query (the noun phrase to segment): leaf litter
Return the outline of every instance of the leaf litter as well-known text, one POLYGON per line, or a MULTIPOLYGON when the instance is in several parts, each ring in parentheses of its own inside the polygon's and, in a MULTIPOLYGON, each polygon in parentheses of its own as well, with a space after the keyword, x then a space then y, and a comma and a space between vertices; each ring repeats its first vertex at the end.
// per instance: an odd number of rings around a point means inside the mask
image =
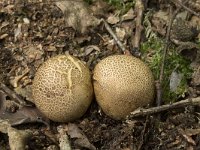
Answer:
MULTIPOLYGON (((42 2, 26 2, 23 4, 15 4, 11 2, 5 1, 0 2, 0 82, 5 84, 7 90, 0 90, 0 103, 1 135, 0 145, 4 145, 1 149, 10 147, 13 150, 16 144, 21 149, 93 149, 145 149, 177 149, 183 147, 189 149, 199 147, 199 123, 198 107, 192 108, 189 107, 165 113, 165 117, 160 121, 154 117, 146 118, 135 118, 134 120, 118 121, 112 120, 103 113, 100 113, 98 105, 94 102, 82 118, 72 123, 64 124, 55 123, 50 121, 41 114, 34 106, 31 94, 31 85, 36 70, 45 60, 55 55, 69 53, 85 61, 91 70, 102 59, 110 55, 122 53, 116 43, 106 30, 104 24, 100 21, 102 17, 107 19, 115 33, 127 48, 132 49, 130 41, 135 31, 136 26, 135 21, 136 13, 134 7, 121 16, 119 11, 103 1, 99 0, 88 6, 82 2, 62 1, 54 3, 42 2), (17 143, 13 142, 15 138, 21 139, 17 143), (154 122, 158 123, 157 127, 154 122)), ((179 15, 183 20, 183 22, 176 24, 175 32, 180 30, 180 35, 176 34, 171 36, 171 40, 177 45, 177 52, 192 61, 193 71, 192 82, 188 84, 196 94, 196 96, 200 96, 199 81, 199 49, 197 45, 194 41, 196 37, 188 24, 187 15, 185 11, 179 15), (182 27, 189 31, 181 38, 182 27), (181 37, 178 40, 184 40, 177 43, 177 37, 181 37), (193 37, 188 39, 185 37, 193 37), (175 36, 175 41, 172 40, 175 36)), ((166 33, 166 22, 169 18, 169 14, 165 8, 166 3, 159 2, 157 5, 160 10, 154 10, 151 21, 152 25, 149 35, 153 31, 164 37, 166 33)), ((178 88, 181 78, 181 73, 174 71, 169 78, 172 92, 178 88)), ((200 26, 197 18, 192 25, 200 26)), ((141 39, 145 42, 145 36, 141 39)), ((124 1, 125 5, 129 1, 124 1)), ((153 0, 150 4, 155 4, 153 0)), ((148 52, 151 56, 152 51, 148 52)), ((193 14, 192 18, 196 18, 193 14)))

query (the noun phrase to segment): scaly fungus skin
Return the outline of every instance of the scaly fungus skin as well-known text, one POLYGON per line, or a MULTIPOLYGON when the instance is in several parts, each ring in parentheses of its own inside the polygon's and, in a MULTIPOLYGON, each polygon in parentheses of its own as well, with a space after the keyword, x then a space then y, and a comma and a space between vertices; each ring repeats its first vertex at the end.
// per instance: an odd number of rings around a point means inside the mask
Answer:
POLYGON ((105 113, 112 118, 118 120, 124 119, 128 115, 137 108, 145 106, 153 102, 154 96, 155 87, 154 86, 154 78, 152 73, 149 67, 143 62, 139 59, 132 56, 124 55, 114 55, 106 58, 100 61, 95 67, 93 77, 94 90, 97 102, 105 113))
POLYGON ((48 59, 37 71, 34 78, 32 90, 33 94, 33 98, 35 103, 39 110, 50 119, 57 122, 68 122, 76 119, 81 117, 85 113, 91 102, 93 98, 93 89, 90 72, 87 66, 81 61, 74 57, 70 55, 58 55, 58 56, 48 59))

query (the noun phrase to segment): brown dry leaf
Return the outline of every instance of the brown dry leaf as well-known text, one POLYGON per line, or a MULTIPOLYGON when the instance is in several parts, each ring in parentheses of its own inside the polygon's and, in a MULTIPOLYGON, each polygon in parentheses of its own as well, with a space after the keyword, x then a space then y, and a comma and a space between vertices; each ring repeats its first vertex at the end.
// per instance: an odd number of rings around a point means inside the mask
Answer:
MULTIPOLYGON (((7 120, 13 126, 22 124, 27 123, 33 123, 38 122, 43 123, 48 126, 49 126, 49 119, 44 116, 37 108, 25 106, 16 111, 17 112, 12 113, 9 111, 8 110, 13 108, 5 108, 8 107, 6 98, 7 96, 4 92, 0 91, 0 119, 7 120)), ((9 106, 12 107, 12 105, 9 106)))
POLYGON ((200 129, 185 129, 185 133, 190 136, 194 136, 195 135, 200 134, 200 129))
POLYGON ((121 21, 133 20, 136 16, 133 10, 133 8, 131 8, 127 13, 123 15, 121 19, 123 20, 121 21))
POLYGON ((85 49, 85 56, 89 55, 90 54, 94 51, 96 51, 100 52, 100 51, 99 47, 98 47, 94 45, 89 45, 91 46, 87 46, 85 49))
POLYGON ((14 87, 18 87, 18 83, 23 77, 29 73, 30 70, 27 66, 27 68, 24 69, 26 70, 23 70, 21 75, 16 75, 14 78, 10 78, 10 81, 9 81, 12 86, 14 87))
POLYGON ((181 81, 183 77, 183 75, 182 74, 177 72, 177 71, 174 70, 171 74, 170 77, 170 91, 175 92, 176 92, 177 89, 180 85, 181 81))
POLYGON ((53 52, 57 51, 56 47, 52 45, 49 45, 47 49, 47 51, 52 52, 53 52))
POLYGON ((20 22, 17 27, 14 31, 14 39, 15 43, 16 41, 21 39, 22 37, 22 25, 20 22))
POLYGON ((47 150, 59 150, 59 148, 55 145, 51 145, 47 147, 47 150))
POLYGON ((116 34, 120 41, 123 41, 125 37, 126 33, 125 29, 116 27, 116 34))
POLYGON ((168 12, 164 11, 159 11, 155 13, 154 14, 151 21, 152 21, 152 23, 155 27, 156 31, 158 31, 161 35, 165 35, 166 31, 166 24, 169 19, 169 15, 168 12))
POLYGON ((1 35, 0 36, 0 40, 4 39, 9 36, 7 35, 9 34, 3 34, 1 35))
POLYGON ((12 128, 8 121, 2 120, 0 118, 0 132, 7 134, 8 134, 9 140, 9 145, 11 150, 24 150, 25 148, 26 143, 29 137, 32 136, 32 132, 29 130, 18 130, 14 128, 12 128))
POLYGON ((37 60, 41 59, 43 54, 45 53, 39 49, 41 49, 41 45, 36 46, 32 45, 30 46, 29 46, 23 49, 23 51, 25 55, 26 60, 30 63, 31 62, 35 60, 37 60))
POLYGON ((74 42, 75 40, 78 44, 82 44, 83 43, 91 40, 91 36, 85 35, 81 36, 79 36, 74 38, 74 42))
MULTIPOLYGON (((16 6, 9 4, 11 5, 7 5, 6 7, 4 6, 5 7, 1 7, 1 5, 0 6, 0 12, 4 12, 12 15, 13 13, 14 15, 14 11, 13 11, 15 7, 16 6)), ((0 0, 0 5, 1 3, 1 2, 4 3, 1 1, 0 0)), ((3 4, 2 5, 3 6, 3 4)))
POLYGON ((96 0, 94 1, 93 2, 91 8, 91 9, 93 12, 95 16, 101 16, 99 17, 105 16, 110 9, 110 5, 106 2, 102 0, 96 0))
POLYGON ((5 114, 1 117, 0 118, 3 118, 9 120, 9 121, 12 126, 28 123, 38 123, 36 122, 42 123, 48 126, 49 128, 49 119, 44 116, 37 108, 31 107, 26 107, 26 106, 22 108, 17 111, 18 112, 12 113, 3 113, 5 114))
POLYGON ((107 22, 113 25, 114 24, 118 23, 120 20, 119 16, 111 15, 110 15, 107 20, 107 22))
POLYGON ((90 27, 97 26, 100 22, 100 20, 99 20, 92 15, 92 13, 89 8, 86 4, 85 2, 77 1, 59 1, 61 2, 56 2, 57 7, 59 7, 62 11, 65 16, 65 19, 67 27, 71 27, 76 30, 77 30, 82 33, 84 33, 86 32, 88 27, 90 27))
POLYGON ((200 85, 200 65, 197 70, 193 73, 193 77, 192 81, 193 85, 197 86, 200 85))
POLYGON ((59 133, 59 144, 60 150, 71 150, 71 148, 68 136, 66 133, 66 130, 64 126, 58 126, 57 129, 59 133))
POLYGON ((192 139, 191 134, 187 134, 190 133, 183 130, 184 129, 180 129, 178 130, 181 135, 187 140, 187 142, 193 145, 196 145, 196 142, 192 139))
POLYGON ((0 27, 0 31, 5 27, 9 25, 9 22, 5 21, 1 23, 0 27))
POLYGON ((34 103, 32 95, 32 89, 31 85, 26 85, 28 86, 24 87, 19 86, 14 89, 17 94, 25 98, 26 98, 26 100, 34 103))
POLYGON ((9 141, 9 145, 11 150, 24 150, 27 142, 30 137, 32 136, 32 132, 29 130, 18 130, 14 128, 9 127, 8 130, 9 141))
POLYGON ((68 135, 72 138, 73 138, 77 139, 75 140, 75 144, 76 144, 81 147, 90 149, 91 150, 96 150, 95 146, 89 142, 88 138, 87 138, 83 132, 79 129, 77 125, 70 123, 68 125, 68 132, 67 130, 68 135))

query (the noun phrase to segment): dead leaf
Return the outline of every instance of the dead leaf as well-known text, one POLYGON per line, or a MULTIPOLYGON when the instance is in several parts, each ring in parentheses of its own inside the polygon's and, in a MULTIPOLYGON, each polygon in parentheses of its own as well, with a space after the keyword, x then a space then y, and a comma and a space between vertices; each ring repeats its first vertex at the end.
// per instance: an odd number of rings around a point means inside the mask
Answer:
POLYGON ((109 3, 105 2, 107 1, 100 0, 96 0, 92 2, 91 9, 93 12, 95 16, 101 16, 99 17, 105 16, 110 9, 110 7, 109 3))
MULTIPOLYGON (((11 113, 7 114, 9 113, 3 115, 3 118, 7 118, 11 124, 13 126, 14 126, 27 123, 38 123, 36 122, 42 123, 48 126, 49 128, 49 121, 50 123, 49 119, 44 116, 37 108, 25 106, 26 107, 24 107, 20 109, 16 112, 15 113, 11 113)), ((1 115, 0 117, 1 119, 1 115)))
POLYGON ((94 45, 89 45, 91 46, 87 46, 85 49, 85 56, 87 56, 88 55, 94 51, 96 51, 100 52, 100 51, 99 47, 98 47, 94 45))
POLYGON ((60 150, 71 150, 71 148, 68 136, 66 133, 66 131, 64 127, 62 126, 58 126, 57 129, 59 133, 59 137, 60 135, 59 140, 59 144, 60 150))
POLYGON ((55 145, 51 145, 47 147, 47 150, 59 150, 59 148, 55 145))
POLYGON ((182 129, 177 130, 180 132, 178 133, 181 133, 183 137, 187 140, 187 142, 193 145, 196 145, 196 143, 192 138, 190 134, 186 134, 188 133, 186 132, 182 129))
POLYGON ((22 74, 14 77, 13 79, 10 79, 10 84, 14 87, 18 87, 18 83, 25 75, 29 73, 30 69, 28 67, 24 70, 23 70, 22 74))
POLYGON ((136 16, 134 13, 133 8, 131 8, 127 13, 122 16, 122 21, 125 21, 134 19, 136 16))
POLYGON ((120 41, 123 41, 125 37, 126 34, 125 29, 116 27, 116 34, 120 41))
POLYGON ((9 140, 9 145, 11 150, 24 150, 26 145, 26 143, 29 137, 32 136, 32 131, 28 130, 18 130, 14 128, 12 128, 8 121, 2 120, 0 120, 0 132, 7 134, 8 134, 9 140))
POLYGON ((7 35, 9 34, 3 34, 1 35, 0 36, 0 40, 4 39, 9 36, 7 35))
POLYGON ((25 55, 26 60, 29 62, 29 63, 35 61, 33 60, 38 60, 42 58, 42 55, 45 53, 39 49, 41 49, 41 45, 36 46, 32 45, 30 46, 29 46, 23 49, 23 51, 25 55))
POLYGON ((87 148, 91 150, 96 150, 95 146, 90 143, 88 139, 83 132, 79 129, 77 125, 70 123, 68 124, 68 128, 67 132, 68 134, 71 138, 75 138, 76 139, 75 142, 78 146, 85 148, 87 148))
POLYGON ((31 85, 28 85, 24 87, 19 86, 14 89, 17 94, 25 98, 27 99, 25 100, 27 100, 34 103, 32 95, 32 89, 31 85))
POLYGON ((190 136, 194 136, 195 135, 200 134, 200 129, 185 129, 185 133, 190 136))
POLYGON ((100 22, 99 20, 92 15, 92 13, 89 8, 86 4, 85 2, 79 1, 59 1, 61 2, 56 2, 57 7, 59 7, 62 11, 65 16, 65 19, 67 27, 71 27, 76 30, 77 30, 82 33, 84 33, 86 32, 88 27, 90 27, 97 26, 100 22))
POLYGON ((8 128, 9 144, 11 150, 24 150, 27 142, 30 137, 32 136, 32 132, 29 130, 18 130, 14 128, 10 127, 8 128))
POLYGON ((44 116, 37 108, 33 107, 25 106, 21 108, 19 108, 16 112, 12 113, 7 111, 5 107, 6 107, 6 99, 7 95, 2 91, 0 91, 0 119, 7 120, 13 126, 22 124, 27 123, 33 123, 38 122, 43 123, 48 126, 49 126, 49 119, 44 116))
POLYGON ((113 25, 114 24, 118 23, 120 20, 119 16, 111 15, 110 15, 107 20, 108 23, 113 25))
POLYGON ((57 51, 56 47, 51 45, 49 45, 47 49, 47 51, 53 52, 57 51))
POLYGON ((24 25, 25 24, 30 24, 30 20, 27 18, 23 18, 24 25))
POLYGON ((2 23, 1 22, 0 31, 5 27, 9 25, 9 22, 5 21, 2 23))
POLYGON ((182 74, 177 72, 178 71, 173 71, 170 76, 170 91, 175 92, 180 84, 183 76, 182 74))
POLYGON ((14 31, 14 35, 15 41, 16 41, 21 38, 22 34, 22 28, 21 30, 22 24, 20 22, 17 27, 14 31))
POLYGON ((194 72, 193 74, 192 83, 194 86, 199 86, 200 84, 200 65, 194 72))

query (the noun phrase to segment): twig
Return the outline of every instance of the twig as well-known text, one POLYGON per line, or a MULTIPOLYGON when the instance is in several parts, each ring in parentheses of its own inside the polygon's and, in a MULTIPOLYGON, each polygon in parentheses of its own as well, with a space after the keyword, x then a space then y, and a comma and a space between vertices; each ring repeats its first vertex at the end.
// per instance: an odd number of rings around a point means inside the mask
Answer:
POLYGON ((148 131, 148 129, 150 118, 151 117, 147 116, 146 117, 145 123, 143 129, 141 133, 141 137, 139 145, 137 149, 140 150, 142 149, 145 141, 145 139, 148 133, 147 129, 148 131), (145 133, 146 133, 146 134, 145 135, 145 133))
POLYGON ((27 5, 25 6, 36 4, 42 4, 40 3, 45 4, 51 4, 55 2, 68 1, 69 1, 84 2, 81 0, 1 0, 0 3, 0 4, 7 5, 25 5, 23 6, 27 5))
POLYGON ((116 35, 112 30, 108 23, 103 19, 102 20, 104 23, 106 29, 110 34, 116 42, 119 47, 122 51, 124 53, 126 53, 126 48, 125 47, 116 35))
POLYGON ((197 13, 191 9, 186 6, 185 5, 186 1, 182 3, 178 0, 170 0, 175 4, 177 4, 186 10, 194 15, 198 16, 199 18, 200 16, 200 14, 198 13, 197 13))
POLYGON ((140 48, 141 33, 143 29, 142 24, 144 9, 144 5, 142 1, 143 0, 137 0, 135 6, 135 7, 137 13, 136 24, 135 35, 132 41, 133 48, 135 49, 136 53, 136 55, 140 56, 139 48, 140 48))
POLYGON ((22 99, 14 92, 5 85, 6 84, 0 83, 0 89, 1 89, 9 96, 18 103, 23 106, 26 106, 26 102, 22 99))
POLYGON ((164 71, 165 63, 166 58, 169 45, 170 37, 170 33, 172 24, 174 19, 176 15, 179 10, 178 8, 172 16, 172 7, 170 7, 170 19, 167 30, 166 37, 165 46, 163 50, 163 58, 161 64, 160 72, 159 81, 158 80, 156 85, 157 89, 157 101, 156 99, 157 106, 160 106, 162 103, 162 83, 164 75, 164 71))
POLYGON ((173 104, 168 104, 156 107, 154 107, 147 109, 138 109, 132 112, 131 115, 128 116, 128 120, 129 119, 136 117, 150 115, 154 114, 168 110, 174 109, 177 108, 184 107, 189 105, 196 106, 194 105, 199 105, 200 103, 200 97, 196 97, 198 98, 194 98, 178 101, 180 102, 171 103, 173 104))

